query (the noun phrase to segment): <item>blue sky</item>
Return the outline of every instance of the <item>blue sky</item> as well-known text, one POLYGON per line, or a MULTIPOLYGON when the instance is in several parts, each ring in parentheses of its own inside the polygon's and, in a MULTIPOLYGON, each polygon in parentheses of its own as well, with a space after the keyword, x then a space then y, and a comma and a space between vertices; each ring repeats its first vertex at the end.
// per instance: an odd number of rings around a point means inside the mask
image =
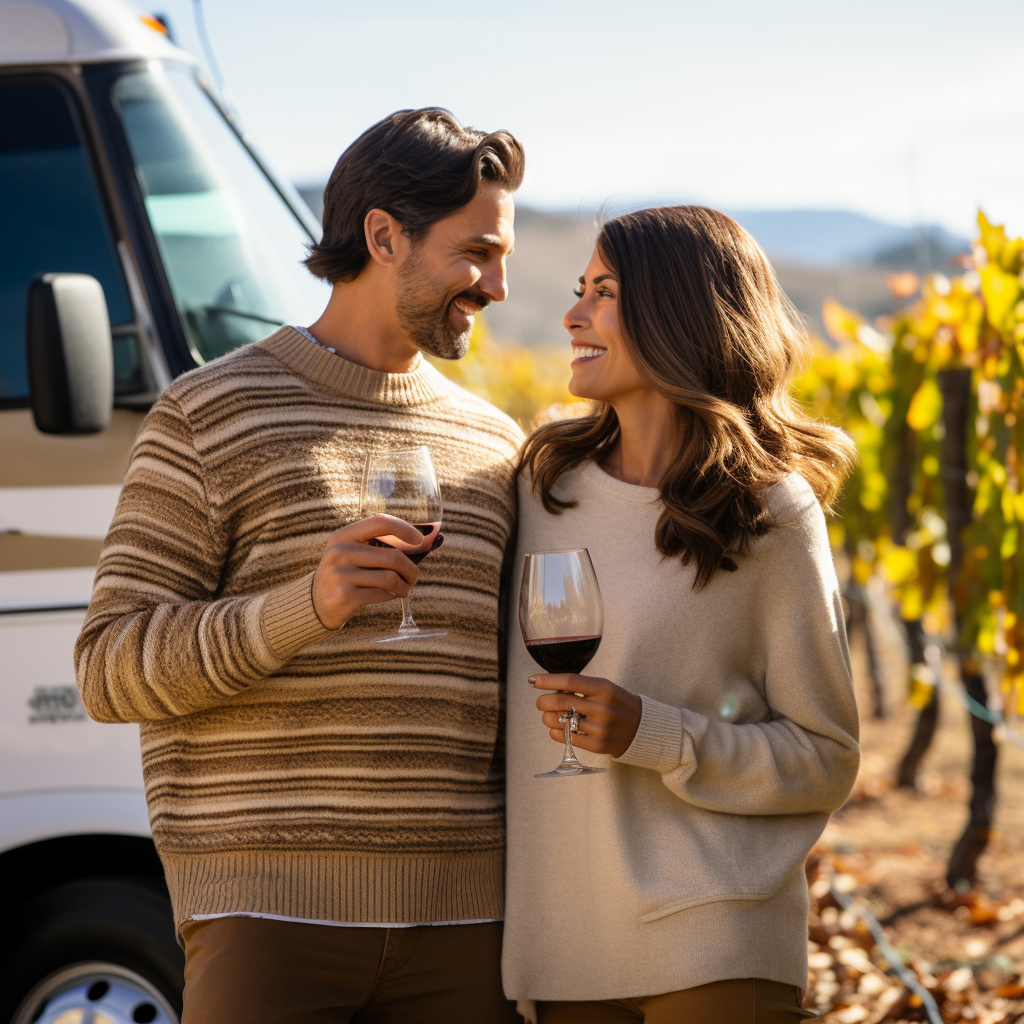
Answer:
MULTIPOLYGON (((970 235, 977 205, 1018 232, 1024 231, 1024 4, 1017 0, 847 0, 775 0, 681 0, 592 0, 586 3, 520 0, 515 5, 393 0, 357 4, 332 0, 203 0, 210 37, 244 124, 276 167, 297 182, 324 179, 341 150, 368 125, 396 108, 441 104, 475 127, 511 129, 525 144, 529 169, 519 201, 549 208, 687 198, 725 207, 849 209, 906 225, 925 220, 970 235)), ((154 0, 187 48, 198 49, 190 0, 154 0)))

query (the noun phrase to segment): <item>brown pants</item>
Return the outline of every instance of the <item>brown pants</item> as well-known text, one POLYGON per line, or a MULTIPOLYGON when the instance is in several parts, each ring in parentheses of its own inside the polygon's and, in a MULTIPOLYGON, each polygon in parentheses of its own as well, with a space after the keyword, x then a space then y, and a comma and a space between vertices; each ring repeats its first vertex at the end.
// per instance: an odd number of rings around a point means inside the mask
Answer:
POLYGON ((513 1005, 503 996, 500 973, 502 923, 404 928, 352 928, 248 918, 224 918, 184 924, 186 955, 183 1024, 389 1024, 395 1022, 429 1024, 522 1024, 513 1005))
POLYGON ((690 989, 650 997, 592 1002, 538 1002, 538 1024, 635 1024, 640 1021, 646 1024, 792 1024, 803 1019, 817 1017, 816 1013, 801 1008, 799 991, 792 986, 760 979, 737 979, 717 982, 690 989))

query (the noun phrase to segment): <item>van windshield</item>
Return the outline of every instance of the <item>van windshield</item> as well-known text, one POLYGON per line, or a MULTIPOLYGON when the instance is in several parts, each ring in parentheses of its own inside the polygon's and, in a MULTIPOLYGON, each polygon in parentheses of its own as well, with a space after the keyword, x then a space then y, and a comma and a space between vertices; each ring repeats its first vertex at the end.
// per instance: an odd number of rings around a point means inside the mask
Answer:
POLYGON ((146 71, 127 72, 114 85, 114 98, 125 130, 148 215, 193 355, 200 364, 269 334, 281 323, 306 325, 318 317, 329 296, 329 287, 316 279, 301 265, 311 236, 269 180, 189 69, 152 63, 146 71))

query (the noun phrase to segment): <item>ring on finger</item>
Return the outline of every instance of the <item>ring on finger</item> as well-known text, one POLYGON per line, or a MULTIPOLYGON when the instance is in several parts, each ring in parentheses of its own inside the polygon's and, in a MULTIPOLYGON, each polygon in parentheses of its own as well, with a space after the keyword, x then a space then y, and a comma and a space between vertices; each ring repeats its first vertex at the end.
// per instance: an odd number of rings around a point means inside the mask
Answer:
POLYGON ((586 734, 580 727, 580 723, 584 720, 585 716, 581 715, 573 709, 572 711, 560 713, 558 720, 560 724, 570 723, 570 731, 575 734, 586 734))

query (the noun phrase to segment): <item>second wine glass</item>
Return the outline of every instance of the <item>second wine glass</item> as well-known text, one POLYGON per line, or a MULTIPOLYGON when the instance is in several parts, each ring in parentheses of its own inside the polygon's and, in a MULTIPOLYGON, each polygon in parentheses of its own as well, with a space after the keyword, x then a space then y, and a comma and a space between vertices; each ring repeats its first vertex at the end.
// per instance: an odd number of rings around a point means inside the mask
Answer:
MULTIPOLYGON (((369 543, 397 548, 417 565, 430 553, 438 538, 442 519, 442 505, 440 491, 428 449, 423 446, 413 449, 374 452, 368 456, 364 471, 361 502, 363 518, 380 513, 385 513, 404 520, 416 528, 423 536, 423 542, 414 546, 393 536, 382 536, 369 543)), ((446 631, 422 629, 413 621, 409 598, 401 598, 403 619, 395 633, 375 638, 377 643, 441 637, 448 635, 446 631)))
MULTIPOLYGON (((588 549, 575 549, 525 554, 519 598, 519 619, 524 642, 532 658, 548 673, 581 673, 599 648, 603 631, 603 604, 597 579, 588 549)), ((564 724, 564 754, 562 762, 553 770, 535 777, 546 778, 602 773, 607 769, 587 767, 580 763, 573 750, 572 733, 578 729, 579 716, 575 707, 558 719, 564 724)))

